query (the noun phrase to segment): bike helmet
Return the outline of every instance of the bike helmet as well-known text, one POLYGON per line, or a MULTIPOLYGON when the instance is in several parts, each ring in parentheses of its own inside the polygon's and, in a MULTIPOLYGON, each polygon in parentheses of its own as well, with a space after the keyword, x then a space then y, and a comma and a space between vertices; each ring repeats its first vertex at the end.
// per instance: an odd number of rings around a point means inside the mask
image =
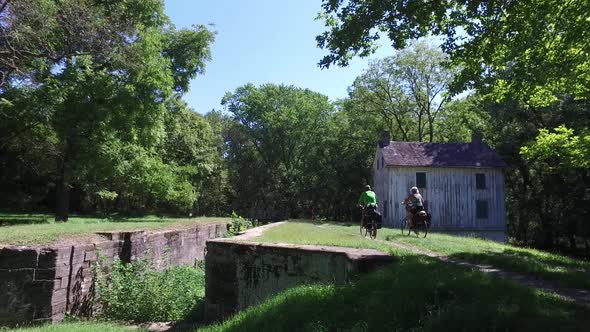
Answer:
POLYGON ((371 190, 371 186, 369 185, 365 185, 365 191, 370 191, 371 190))
POLYGON ((419 192, 418 188, 417 187, 413 187, 410 189, 410 193, 413 194, 418 194, 419 192))

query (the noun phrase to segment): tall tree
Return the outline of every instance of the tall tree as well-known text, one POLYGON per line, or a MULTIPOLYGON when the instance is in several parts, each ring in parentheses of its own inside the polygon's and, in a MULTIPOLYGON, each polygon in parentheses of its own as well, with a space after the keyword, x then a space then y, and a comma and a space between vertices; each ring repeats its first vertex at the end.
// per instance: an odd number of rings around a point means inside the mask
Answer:
POLYGON ((425 42, 418 42, 407 48, 398 52, 393 56, 371 63, 368 70, 356 79, 351 89, 351 98, 356 99, 365 104, 367 110, 379 114, 393 135, 393 139, 409 140, 414 139, 420 141, 427 139, 432 142, 434 138, 435 123, 443 107, 449 100, 449 85, 454 77, 454 71, 446 66, 446 56, 438 49, 429 45, 425 42))
MULTIPOLYGON (((31 97, 40 103, 27 103, 24 114, 32 114, 31 119, 45 119, 48 127, 55 133, 56 171, 54 175, 56 186, 56 220, 67 220, 70 188, 78 179, 91 173, 99 157, 108 155, 107 160, 113 160, 112 153, 126 151, 118 160, 130 155, 130 151, 141 151, 135 162, 145 161, 151 170, 166 170, 157 154, 157 148, 164 137, 165 102, 172 96, 187 91, 189 79, 204 70, 204 62, 210 58, 209 45, 213 40, 213 34, 201 25, 190 29, 176 30, 165 15, 162 0, 139 1, 135 0, 115 1, 70 1, 14 0, 5 3, 2 27, 9 32, 8 41, 3 42, 4 52, 13 52, 12 34, 19 36, 18 40, 27 42, 21 49, 28 47, 37 51, 17 52, 19 63, 0 92, 5 99, 12 96, 31 97), (28 17, 29 11, 45 13, 44 18, 51 26, 38 37, 34 32, 42 18, 28 17), (76 17, 84 22, 66 20, 71 11, 80 12, 76 17), (26 95, 11 92, 23 89, 27 91, 26 95), (59 40, 56 44, 51 43, 52 38, 59 40)), ((11 108, 0 106, 0 113, 9 114, 11 108)), ((25 103, 6 99, 12 105, 25 103)), ((172 178, 177 172, 167 172, 172 178)))
POLYGON ((228 159, 232 181, 236 187, 237 201, 247 206, 242 208, 275 211, 295 215, 302 212, 313 200, 311 195, 322 186, 323 179, 316 176, 315 168, 323 153, 327 121, 332 109, 327 97, 309 90, 289 86, 268 84, 258 87, 248 84, 225 96, 222 103, 231 115, 234 124, 228 129, 228 159))

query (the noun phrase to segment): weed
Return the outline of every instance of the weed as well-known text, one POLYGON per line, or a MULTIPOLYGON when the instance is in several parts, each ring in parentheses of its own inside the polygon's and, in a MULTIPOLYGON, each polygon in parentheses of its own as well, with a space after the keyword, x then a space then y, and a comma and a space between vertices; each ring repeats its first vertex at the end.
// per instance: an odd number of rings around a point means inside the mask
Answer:
POLYGON ((97 287, 97 298, 101 308, 99 316, 103 318, 141 322, 154 321, 170 321, 183 320, 194 317, 200 310, 204 300, 204 269, 198 263, 196 268, 185 266, 172 267, 158 272, 154 267, 151 259, 146 259, 139 259, 131 263, 124 263, 117 258, 106 270, 95 264, 95 271, 97 287))

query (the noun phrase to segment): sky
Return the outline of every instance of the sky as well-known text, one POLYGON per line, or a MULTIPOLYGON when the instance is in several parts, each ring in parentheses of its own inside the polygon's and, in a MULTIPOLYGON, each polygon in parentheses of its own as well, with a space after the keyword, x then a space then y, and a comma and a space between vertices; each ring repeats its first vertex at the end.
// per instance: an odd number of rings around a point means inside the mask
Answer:
POLYGON ((191 81, 190 90, 184 97, 191 108, 200 113, 205 113, 213 109, 222 110, 221 101, 226 92, 233 92, 237 88, 248 83, 259 85, 266 83, 285 84, 313 90, 326 95, 333 101, 347 96, 347 89, 353 82, 368 66, 369 60, 384 57, 393 54, 393 49, 387 45, 386 40, 382 40, 383 45, 375 55, 365 59, 355 58, 344 68, 333 66, 328 69, 320 69, 317 64, 327 51, 317 48, 315 36, 324 31, 323 21, 315 21, 322 0, 166 0, 166 12, 177 28, 188 27, 194 24, 214 24, 213 30, 217 31, 216 39, 211 48, 212 60, 207 63, 205 73, 191 81))

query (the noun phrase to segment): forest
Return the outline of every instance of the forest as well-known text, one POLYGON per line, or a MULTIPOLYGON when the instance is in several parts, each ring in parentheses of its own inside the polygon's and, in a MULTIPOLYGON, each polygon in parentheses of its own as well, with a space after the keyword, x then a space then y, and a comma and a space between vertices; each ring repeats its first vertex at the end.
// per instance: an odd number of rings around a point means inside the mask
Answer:
POLYGON ((0 0, 0 207, 1 211, 55 213, 55 221, 66 222, 70 214, 96 214, 108 216, 146 214, 225 216, 235 212, 246 217, 261 219, 318 218, 339 221, 357 221, 356 199, 365 184, 371 184, 373 158, 381 131, 388 130, 397 141, 468 142, 473 132, 481 133, 485 143, 497 150, 509 167, 505 168, 508 232, 513 243, 590 256, 590 55, 589 2, 584 0, 489 1, 484 0, 422 1, 323 0, 319 17, 326 29, 315 40, 326 55, 318 61, 319 67, 346 66, 352 58, 372 55, 380 41, 393 45, 396 54, 374 61, 350 84, 347 97, 336 101, 312 90, 279 82, 242 85, 227 93, 221 101, 222 107, 204 114, 195 113, 181 97, 188 91, 190 79, 204 75, 217 34, 214 27, 202 25, 178 29, 165 14, 163 0, 0 0))

